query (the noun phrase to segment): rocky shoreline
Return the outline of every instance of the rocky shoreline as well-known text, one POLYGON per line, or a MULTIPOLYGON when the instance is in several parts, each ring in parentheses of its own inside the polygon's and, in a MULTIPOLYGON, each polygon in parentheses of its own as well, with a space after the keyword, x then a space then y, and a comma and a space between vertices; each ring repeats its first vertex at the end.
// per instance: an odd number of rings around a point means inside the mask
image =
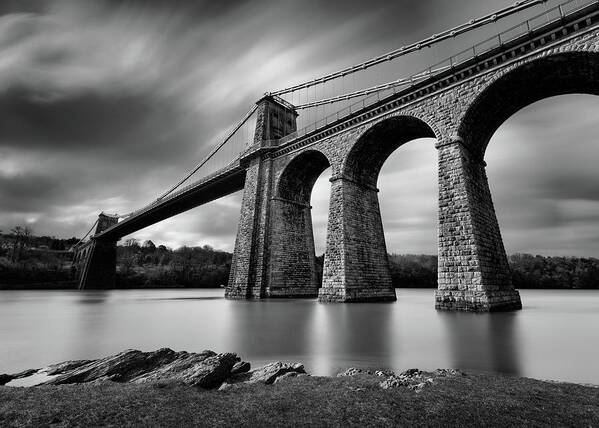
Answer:
POLYGON ((95 383, 109 381, 120 383, 172 382, 206 389, 225 388, 240 383, 257 383, 272 384, 280 377, 287 376, 306 375, 303 364, 275 362, 251 371, 250 363, 243 361, 234 353, 218 353, 208 350, 198 353, 176 352, 168 348, 163 348, 156 351, 144 352, 137 350, 126 350, 117 354, 95 360, 81 360, 61 362, 39 369, 31 369, 13 374, 0 374, 0 385, 10 385, 14 380, 40 379, 40 382, 30 386, 95 383))
POLYGON ((428 372, 412 369, 397 374, 391 371, 350 368, 333 377, 310 376, 300 363, 274 362, 255 368, 235 354, 204 351, 198 353, 178 352, 166 348, 151 352, 129 350, 97 360, 70 361, 8 375, 0 375, 0 392, 0 427, 75 426, 277 426, 330 426, 334 427, 409 426, 599 426, 599 388, 569 383, 551 382, 499 374, 464 373, 458 370, 444 369, 428 372))
MULTIPOLYGON (((0 374, 0 385, 15 386, 62 385, 71 384, 92 384, 106 382, 141 384, 150 382, 163 383, 171 383, 206 389, 229 389, 241 384, 261 384, 270 385, 288 377, 310 376, 301 363, 273 362, 252 370, 250 362, 243 361, 236 353, 217 353, 209 350, 193 353, 183 351, 177 352, 166 347, 155 351, 145 352, 137 350, 126 350, 117 354, 94 360, 79 360, 62 362, 38 369, 31 369, 13 374, 0 374)), ((419 392, 428 385, 432 385, 438 377, 466 375, 458 370, 448 369, 439 369, 432 373, 411 369, 398 374, 385 370, 372 371, 354 368, 349 368, 336 376, 340 377, 360 375, 368 375, 380 378, 380 387, 384 389, 403 387, 419 392)))

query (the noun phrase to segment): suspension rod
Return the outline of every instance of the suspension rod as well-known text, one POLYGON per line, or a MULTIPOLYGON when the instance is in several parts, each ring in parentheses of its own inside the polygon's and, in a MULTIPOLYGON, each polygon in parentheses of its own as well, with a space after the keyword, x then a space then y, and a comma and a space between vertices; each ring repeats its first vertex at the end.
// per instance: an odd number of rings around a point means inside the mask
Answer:
POLYGON ((189 173, 172 187, 164 193, 157 198, 156 201, 160 200, 167 196, 175 190, 188 179, 196 172, 220 150, 229 140, 245 123, 257 109, 259 105, 255 104, 237 124, 232 129, 219 144, 216 145, 207 156, 200 161, 189 173))
POLYGON ((311 87, 350 74, 369 68, 387 61, 390 61, 418 50, 424 47, 429 47, 442 41, 462 34, 472 30, 540 4, 546 3, 549 0, 524 0, 515 2, 515 4, 479 18, 473 19, 468 22, 429 37, 420 41, 400 48, 383 55, 381 55, 364 62, 315 79, 280 90, 266 94, 268 95, 280 95, 311 87))

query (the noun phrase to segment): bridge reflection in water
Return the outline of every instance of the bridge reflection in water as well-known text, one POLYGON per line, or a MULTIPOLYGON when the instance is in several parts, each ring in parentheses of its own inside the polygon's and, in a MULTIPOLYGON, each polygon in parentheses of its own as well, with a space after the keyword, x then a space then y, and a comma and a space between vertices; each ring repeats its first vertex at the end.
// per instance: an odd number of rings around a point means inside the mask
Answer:
POLYGON ((521 375, 521 364, 519 356, 520 348, 517 329, 518 323, 517 315, 512 313, 482 314, 447 312, 437 314, 446 329, 448 341, 451 352, 452 367, 468 367, 475 370, 521 375))

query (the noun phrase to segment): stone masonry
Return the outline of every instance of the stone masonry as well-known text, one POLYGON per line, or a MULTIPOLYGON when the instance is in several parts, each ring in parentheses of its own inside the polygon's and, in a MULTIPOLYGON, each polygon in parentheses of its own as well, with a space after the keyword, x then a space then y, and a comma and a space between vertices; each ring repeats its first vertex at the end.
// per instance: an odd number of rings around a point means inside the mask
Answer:
MULTIPOLYGON (((521 309, 520 296, 514 288, 486 176, 484 154, 488 141, 501 123, 521 108, 543 98, 566 93, 599 93, 599 68, 597 11, 574 17, 472 60, 441 77, 396 95, 325 128, 281 145, 272 141, 273 128, 265 129, 266 121, 260 121, 255 135, 271 135, 263 140, 256 138, 247 161, 248 169, 233 269, 227 293, 228 298, 316 296, 313 241, 310 211, 310 196, 315 180, 328 165, 332 170, 327 243, 322 286, 318 291, 319 300, 326 302, 357 302, 396 300, 391 283, 376 186, 379 171, 387 157, 402 144, 417 138, 436 137, 439 156, 439 273, 435 304, 438 309, 478 311, 521 309)), ((267 97, 262 111, 276 109, 294 119, 292 108, 267 97)))
MULTIPOLYGON (((74 258, 78 263, 77 271, 79 279, 79 289, 102 289, 114 287, 116 271, 116 241, 97 239, 93 237, 88 242, 78 248, 74 258)), ((118 222, 118 217, 108 215, 101 213, 99 217, 94 235, 99 233, 107 229, 118 222)))

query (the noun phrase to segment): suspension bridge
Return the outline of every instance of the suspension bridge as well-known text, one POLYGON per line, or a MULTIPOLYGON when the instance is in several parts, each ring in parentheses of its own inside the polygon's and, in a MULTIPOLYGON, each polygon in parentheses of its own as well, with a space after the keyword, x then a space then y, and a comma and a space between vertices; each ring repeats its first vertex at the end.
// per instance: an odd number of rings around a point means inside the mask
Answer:
POLYGON ((105 288, 114 285, 117 240, 127 235, 165 219, 243 189, 242 205, 232 268, 226 296, 235 299, 278 297, 315 297, 328 302, 388 301, 396 298, 391 282, 376 189, 377 174, 386 158, 403 143, 422 136, 436 138, 439 155, 439 285, 436 295, 436 308, 452 310, 499 310, 521 308, 520 297, 513 287, 485 173, 484 152, 492 133, 515 111, 542 98, 567 93, 599 93, 598 27, 599 1, 571 0, 552 5, 549 0, 525 0, 353 66, 263 95, 198 164, 148 205, 123 215, 101 214, 89 233, 89 239, 76 246, 75 261, 79 268, 80 288, 105 288), (315 179, 329 166, 332 171, 327 243, 322 286, 317 283, 309 199, 315 179), (441 59, 430 54, 449 51, 456 52, 441 59))

